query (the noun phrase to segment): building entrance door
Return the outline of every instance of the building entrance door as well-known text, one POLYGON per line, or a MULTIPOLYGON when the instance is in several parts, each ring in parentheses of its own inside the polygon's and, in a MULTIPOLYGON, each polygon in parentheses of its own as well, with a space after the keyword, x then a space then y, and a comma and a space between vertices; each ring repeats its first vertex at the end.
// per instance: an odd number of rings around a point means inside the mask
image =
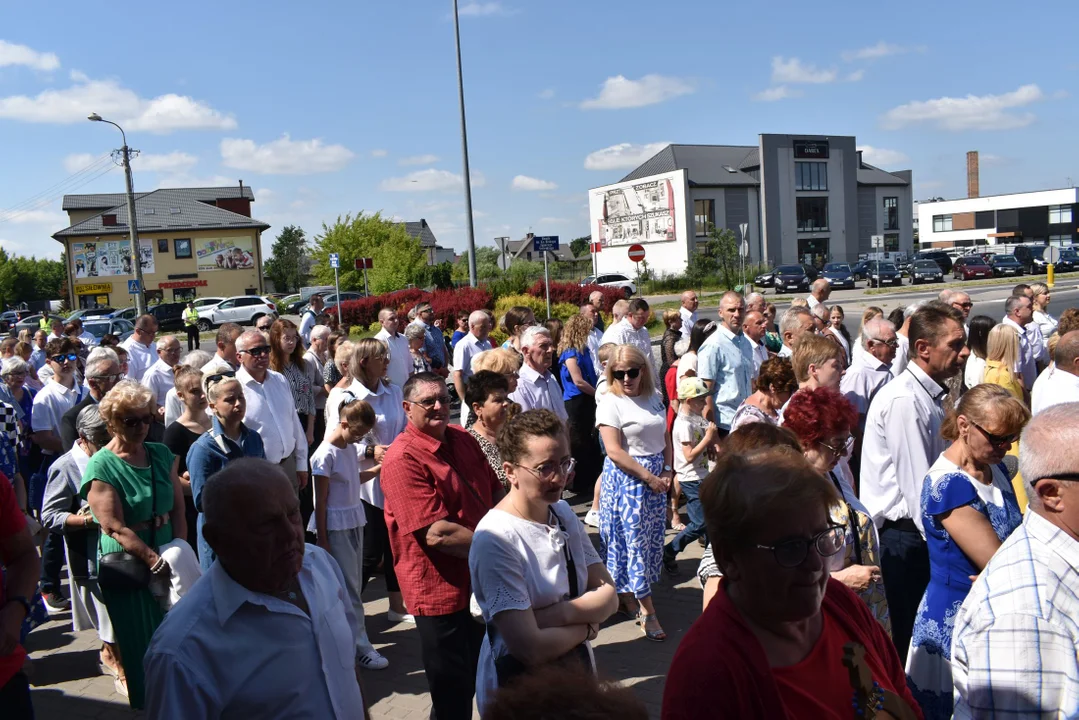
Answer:
POLYGON ((799 261, 813 266, 820 269, 829 257, 829 238, 798 238, 798 255, 799 261))

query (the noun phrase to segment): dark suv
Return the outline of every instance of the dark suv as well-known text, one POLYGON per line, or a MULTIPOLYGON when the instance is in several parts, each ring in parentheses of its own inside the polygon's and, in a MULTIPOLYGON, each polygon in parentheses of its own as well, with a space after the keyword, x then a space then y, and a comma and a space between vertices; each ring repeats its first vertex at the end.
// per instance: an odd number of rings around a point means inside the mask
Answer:
POLYGON ((1042 245, 1020 245, 1015 247, 1013 254, 1016 259, 1022 265, 1025 272, 1038 274, 1046 272, 1047 263, 1044 257, 1046 246, 1042 245))
POLYGON ((182 314, 186 307, 186 303, 162 303, 147 309, 147 313, 153 315, 158 322, 159 330, 163 331, 166 330, 183 329, 184 325, 182 314))
POLYGON ((951 257, 943 251, 933 250, 927 250, 915 253, 911 258, 911 264, 920 260, 932 260, 940 266, 942 274, 946 274, 951 272, 953 263, 951 257))

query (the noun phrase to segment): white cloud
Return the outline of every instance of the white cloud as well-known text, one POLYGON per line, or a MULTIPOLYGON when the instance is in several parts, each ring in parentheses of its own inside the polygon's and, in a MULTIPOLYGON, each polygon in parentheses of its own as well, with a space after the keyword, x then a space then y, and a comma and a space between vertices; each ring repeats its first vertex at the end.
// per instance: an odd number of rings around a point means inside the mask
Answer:
POLYGON ((776 84, 819 84, 835 82, 838 72, 834 69, 820 69, 810 64, 805 64, 799 59, 794 57, 787 59, 781 56, 773 56, 772 61, 772 82, 776 84))
POLYGON ((912 52, 925 52, 925 47, 911 47, 901 46, 881 41, 874 45, 850 51, 846 51, 842 53, 843 60, 849 62, 857 60, 874 60, 885 57, 896 55, 906 54, 912 52))
POLYGON ((863 79, 865 75, 865 70, 859 69, 848 74, 846 78, 847 82, 857 82, 863 79))
POLYGON ((644 75, 640 80, 631 80, 621 75, 609 78, 605 81, 599 94, 596 98, 583 101, 579 106, 583 109, 616 109, 641 107, 661 103, 679 96, 693 93, 695 89, 690 82, 678 78, 662 76, 657 74, 644 75))
POLYGON ((538 94, 539 99, 547 100, 554 99, 556 92, 553 88, 546 88, 538 94))
POLYGON ((754 95, 752 99, 756 101, 765 102, 771 102, 794 97, 800 97, 802 94, 801 90, 793 89, 785 85, 769 88, 754 95))
MULTIPOLYGON (((460 189, 463 185, 462 175, 445 170, 431 169, 426 169, 411 173, 403 177, 388 178, 380 183, 380 189, 384 191, 397 192, 415 192, 448 191, 460 189)), ((485 183, 485 179, 481 172, 473 172, 471 181, 472 187, 482 187, 485 183)))
POLYGON ((33 97, 22 95, 0 98, 0 117, 34 123, 69 124, 85 122, 89 113, 96 112, 106 119, 119 123, 127 130, 137 130, 155 133, 167 133, 176 130, 211 129, 230 129, 236 127, 235 119, 194 98, 169 93, 149 99, 139 97, 134 91, 123 87, 113 80, 91 80, 81 73, 73 72, 72 79, 75 84, 65 89, 44 91, 33 97))
POLYGON ((67 227, 69 223, 66 213, 56 210, 33 209, 6 213, 0 212, 0 223, 8 222, 18 225, 46 225, 57 228, 67 227))
POLYGON ((516 175, 512 181, 512 187, 514 190, 533 191, 545 191, 554 190, 558 187, 556 183, 523 175, 516 175))
POLYGON ((541 217, 538 221, 538 225, 558 225, 566 223, 568 221, 564 218, 554 217, 541 217))
POLYGON ((885 168, 897 166, 908 162, 909 159, 906 155, 899 151, 865 145, 866 146, 860 146, 856 149, 861 151, 864 162, 876 166, 885 168))
POLYGON ((438 156, 430 154, 407 157, 398 160, 398 164, 402 166, 419 165, 429 165, 438 162, 438 156))
POLYGON ((458 12, 461 17, 478 17, 504 15, 512 14, 510 10, 504 7, 501 2, 469 2, 459 7, 458 12))
POLYGON ((922 122, 931 122, 941 129, 956 131, 965 130, 998 130, 1013 129, 1029 125, 1036 119, 1032 112, 1009 112, 1041 100, 1046 97, 1037 85, 1027 84, 1014 91, 998 95, 955 97, 944 97, 923 101, 916 101, 891 109, 882 116, 882 125, 887 129, 898 129, 922 122))
POLYGON ((666 141, 641 145, 626 143, 617 144, 591 153, 585 158, 584 167, 590 170, 633 169, 670 144, 666 141))
POLYGON ((227 138, 222 140, 220 146, 223 164, 227 167, 267 174, 286 174, 303 175, 338 171, 347 165, 355 154, 342 145, 325 145, 321 139, 292 141, 287 133, 279 138, 263 145, 256 144, 253 140, 227 138))
POLYGON ((198 158, 190 154, 178 151, 165 154, 140 154, 132 160, 133 170, 165 173, 186 171, 198 163, 198 158))
POLYGON ((388 156, 388 151, 384 149, 375 149, 371 151, 371 156, 376 158, 380 158, 388 156))
POLYGON ((23 66, 38 70, 47 71, 58 69, 61 65, 58 56, 50 52, 38 52, 27 46, 14 44, 0 39, 0 67, 9 66, 23 66))

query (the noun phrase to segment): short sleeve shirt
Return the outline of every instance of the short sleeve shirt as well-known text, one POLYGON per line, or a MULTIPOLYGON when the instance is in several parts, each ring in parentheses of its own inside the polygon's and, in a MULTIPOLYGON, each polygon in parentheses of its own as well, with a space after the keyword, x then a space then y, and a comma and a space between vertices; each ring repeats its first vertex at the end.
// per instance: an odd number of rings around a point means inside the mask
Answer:
POLYGON ((702 441, 707 430, 707 423, 700 415, 689 415, 681 413, 676 416, 673 427, 672 434, 674 469, 678 478, 681 483, 692 482, 698 482, 704 479, 709 472, 708 467, 707 454, 703 452, 692 462, 686 460, 685 455, 686 443, 691 450, 702 441))
POLYGON ((666 409, 659 394, 655 393, 647 397, 633 397, 621 396, 609 393, 597 407, 596 426, 605 425, 619 429, 623 437, 623 446, 632 456, 643 457, 664 452, 666 437, 666 409))

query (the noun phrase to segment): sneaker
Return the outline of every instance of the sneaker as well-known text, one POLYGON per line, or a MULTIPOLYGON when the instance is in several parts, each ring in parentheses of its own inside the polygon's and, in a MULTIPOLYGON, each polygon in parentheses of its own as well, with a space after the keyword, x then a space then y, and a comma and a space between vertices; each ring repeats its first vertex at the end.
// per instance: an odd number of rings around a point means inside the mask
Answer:
POLYGON ((675 555, 664 552, 662 561, 665 569, 668 574, 674 576, 679 575, 679 570, 676 557, 675 555))
POLYGON ((598 512, 596 510, 590 509, 587 513, 584 520, 585 524, 598 529, 600 525, 598 512))
POLYGON ((391 609, 387 610, 387 618, 391 623, 396 624, 402 623, 415 624, 415 619, 412 614, 404 613, 399 613, 391 609))
POLYGON ((383 656, 376 650, 372 649, 371 651, 360 656, 357 661, 362 668, 372 670, 381 670, 387 668, 389 664, 388 659, 383 656))
POLYGON ((46 608, 49 613, 61 613, 69 611, 71 606, 70 600, 64 597, 61 593, 56 592, 42 593, 42 599, 46 608))

